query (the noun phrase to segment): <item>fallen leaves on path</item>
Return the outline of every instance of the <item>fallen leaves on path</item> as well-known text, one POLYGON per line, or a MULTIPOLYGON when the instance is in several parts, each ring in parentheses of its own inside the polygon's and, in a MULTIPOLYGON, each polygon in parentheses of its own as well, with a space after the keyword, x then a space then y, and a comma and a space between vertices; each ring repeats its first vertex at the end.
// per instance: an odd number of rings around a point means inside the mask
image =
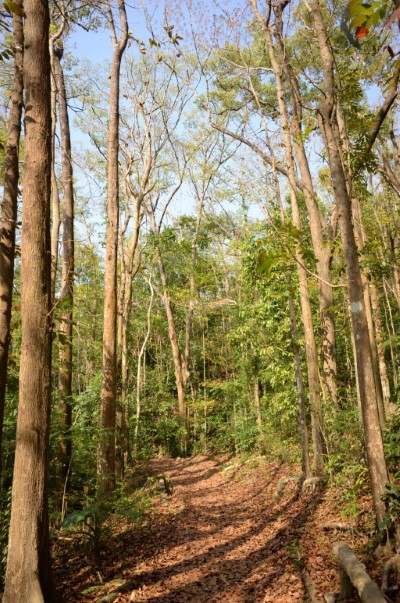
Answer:
MULTIPOLYGON (((97 566, 83 548, 77 549, 76 542, 64 542, 62 550, 56 545, 55 573, 57 586, 65 602, 105 602, 125 603, 136 601, 151 603, 285 603, 309 601, 303 582, 305 571, 316 586, 317 594, 322 601, 324 592, 338 590, 338 570, 332 559, 331 542, 338 537, 322 529, 325 522, 343 520, 335 514, 331 492, 329 498, 321 488, 301 495, 297 480, 288 480, 279 502, 275 496, 278 481, 299 474, 299 467, 268 463, 264 460, 242 464, 222 458, 195 457, 187 459, 157 459, 150 464, 153 475, 162 474, 173 483, 173 496, 160 495, 154 510, 140 528, 132 529, 126 522, 116 523, 113 534, 97 566)), ((346 535, 349 544, 360 543, 363 537, 355 533, 346 535)))

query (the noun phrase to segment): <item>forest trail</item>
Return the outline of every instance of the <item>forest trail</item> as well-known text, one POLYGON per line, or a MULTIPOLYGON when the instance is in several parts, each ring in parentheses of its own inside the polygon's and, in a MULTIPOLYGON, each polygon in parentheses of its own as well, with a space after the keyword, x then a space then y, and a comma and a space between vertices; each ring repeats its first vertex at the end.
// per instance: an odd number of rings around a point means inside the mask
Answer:
MULTIPOLYGON (((296 480, 287 481, 280 501, 276 500, 277 485, 280 480, 299 474, 299 467, 252 461, 245 463, 226 458, 195 457, 187 459, 159 459, 151 462, 150 469, 154 476, 164 475, 173 485, 172 495, 161 494, 154 511, 141 528, 122 531, 109 543, 99 568, 75 559, 76 571, 74 577, 69 561, 65 570, 63 594, 65 601, 98 601, 124 603, 132 601, 176 603, 250 603, 263 602, 286 603, 310 600, 304 585, 306 575, 316 584, 319 600, 323 600, 323 592, 336 591, 338 586, 337 568, 332 560, 330 539, 338 538, 323 531, 322 523, 339 519, 332 514, 331 492, 328 500, 323 490, 301 494, 296 480), (103 585, 91 586, 96 579, 96 573, 102 577, 103 585), (122 592, 116 593, 117 587, 122 585, 122 592)), ((351 536, 346 535, 347 540, 352 544, 351 536)))

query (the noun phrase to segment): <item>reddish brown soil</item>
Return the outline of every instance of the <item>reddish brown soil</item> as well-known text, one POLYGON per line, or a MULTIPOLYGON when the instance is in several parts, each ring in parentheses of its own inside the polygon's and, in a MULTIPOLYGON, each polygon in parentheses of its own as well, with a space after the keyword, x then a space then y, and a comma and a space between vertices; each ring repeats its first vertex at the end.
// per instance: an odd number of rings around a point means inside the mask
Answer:
POLYGON ((241 465, 237 461, 221 458, 196 457, 189 459, 162 459, 151 462, 152 475, 163 474, 173 482, 173 495, 160 494, 156 496, 153 510, 140 528, 133 528, 121 519, 114 524, 112 535, 97 564, 81 540, 60 540, 55 546, 55 580, 65 602, 113 601, 120 603, 139 601, 150 603, 220 603, 284 603, 309 601, 304 582, 306 574, 315 585, 317 597, 323 602, 323 593, 338 591, 338 571, 331 552, 331 541, 344 539, 352 546, 361 544, 367 540, 348 531, 339 534, 325 531, 321 525, 330 521, 351 522, 340 514, 334 491, 326 492, 321 488, 301 494, 296 481, 288 481, 279 501, 274 500, 279 479, 297 475, 300 468, 253 460, 241 465), (119 586, 123 592, 115 592, 119 586))

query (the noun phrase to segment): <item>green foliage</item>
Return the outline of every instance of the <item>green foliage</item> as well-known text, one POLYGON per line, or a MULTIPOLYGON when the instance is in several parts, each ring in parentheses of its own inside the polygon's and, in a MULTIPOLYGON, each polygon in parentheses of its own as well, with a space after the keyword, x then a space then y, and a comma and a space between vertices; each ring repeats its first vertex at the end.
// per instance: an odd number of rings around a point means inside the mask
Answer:
POLYGON ((94 499, 93 500, 87 499, 85 508, 75 510, 68 514, 60 527, 65 530, 71 530, 87 538, 90 548, 96 557, 98 558, 102 549, 107 543, 111 533, 110 520, 112 516, 118 516, 123 517, 134 524, 139 524, 143 519, 148 506, 148 497, 140 491, 127 498, 122 491, 115 493, 115 499, 100 503, 94 499))
POLYGON ((367 2, 364 0, 351 0, 348 4, 348 12, 350 20, 350 27, 358 30, 359 37, 363 37, 369 33, 365 32, 359 28, 363 27, 369 31, 371 27, 378 25, 385 16, 387 11, 387 3, 381 0, 373 2, 367 2))
POLYGON ((4 578, 6 568, 8 545, 8 533, 11 515, 11 487, 6 489, 3 488, 0 492, 0 567, 0 579, 4 578))
POLYGON ((385 456, 387 460, 389 470, 393 475, 396 481, 400 481, 400 469, 399 471, 400 463, 400 413, 397 411, 391 419, 385 430, 384 435, 385 456))

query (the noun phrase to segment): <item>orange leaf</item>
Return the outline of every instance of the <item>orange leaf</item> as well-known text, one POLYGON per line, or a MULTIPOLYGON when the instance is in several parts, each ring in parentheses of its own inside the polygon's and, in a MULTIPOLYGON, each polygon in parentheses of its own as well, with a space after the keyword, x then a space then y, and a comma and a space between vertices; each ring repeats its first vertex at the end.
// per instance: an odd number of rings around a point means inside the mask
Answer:
POLYGON ((369 29, 364 26, 358 26, 355 33, 356 38, 363 38, 367 36, 369 32, 369 29))

